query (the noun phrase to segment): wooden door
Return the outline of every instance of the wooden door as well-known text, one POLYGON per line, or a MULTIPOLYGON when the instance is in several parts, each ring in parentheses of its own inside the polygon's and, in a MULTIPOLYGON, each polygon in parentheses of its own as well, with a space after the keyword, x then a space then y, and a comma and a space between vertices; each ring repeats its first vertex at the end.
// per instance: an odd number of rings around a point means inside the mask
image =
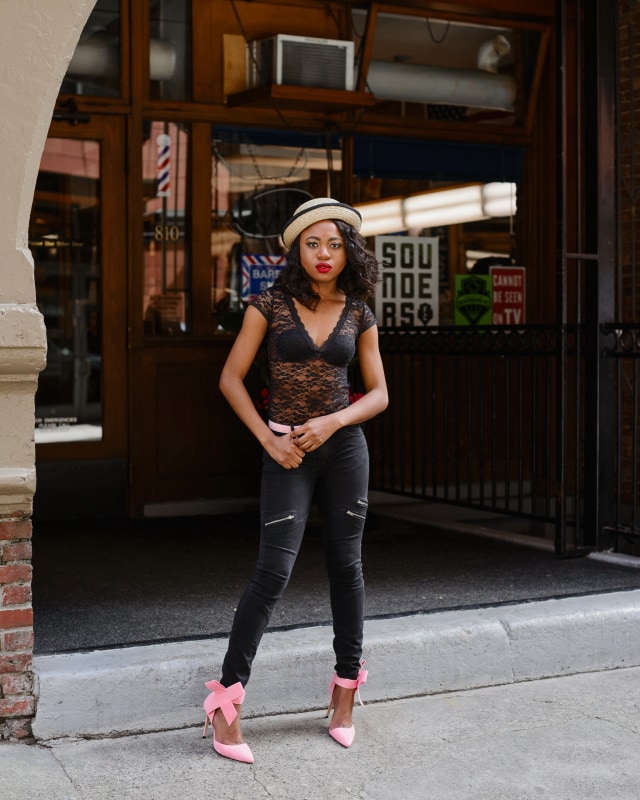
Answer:
POLYGON ((143 178, 135 191, 142 192, 142 202, 132 202, 132 208, 142 208, 142 218, 131 218, 130 369, 130 515, 135 516, 172 515, 199 512, 206 513, 226 508, 237 499, 257 496, 260 448, 239 422, 218 390, 219 375, 234 337, 219 331, 212 313, 211 205, 211 175, 206 165, 211 163, 209 126, 160 120, 144 122, 141 157, 136 167, 143 178))
POLYGON ((36 184, 28 241, 34 258, 37 301, 47 326, 48 354, 47 368, 41 373, 36 398, 36 437, 38 462, 98 460, 123 463, 127 456, 126 244, 124 130, 122 120, 94 115, 86 124, 53 123, 47 139, 36 184))

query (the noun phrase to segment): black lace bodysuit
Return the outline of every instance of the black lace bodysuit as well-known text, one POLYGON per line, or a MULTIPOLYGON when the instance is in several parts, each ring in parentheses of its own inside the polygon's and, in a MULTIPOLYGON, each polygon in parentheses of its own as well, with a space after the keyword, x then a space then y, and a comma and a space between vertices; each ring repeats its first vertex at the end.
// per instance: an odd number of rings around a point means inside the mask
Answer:
POLYGON ((318 348, 303 325, 292 298, 279 289, 271 287, 258 295, 252 303, 268 321, 267 350, 270 374, 270 396, 269 417, 274 423, 299 425, 312 418, 335 412, 349 406, 349 388, 347 368, 356 351, 356 342, 359 335, 377 322, 366 302, 348 297, 338 322, 326 341, 318 348))

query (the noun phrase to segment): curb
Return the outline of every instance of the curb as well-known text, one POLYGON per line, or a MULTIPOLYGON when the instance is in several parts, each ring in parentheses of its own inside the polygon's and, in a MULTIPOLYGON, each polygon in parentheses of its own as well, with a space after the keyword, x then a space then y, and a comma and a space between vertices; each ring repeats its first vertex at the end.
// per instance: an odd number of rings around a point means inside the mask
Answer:
MULTIPOLYGON (((640 665, 640 589, 518 604, 368 620, 365 624, 365 650, 370 681, 363 690, 364 702, 381 701, 640 665)), ((196 726, 203 721, 204 682, 217 677, 226 647, 226 638, 213 639, 93 651, 88 653, 45 655, 34 658, 38 704, 33 730, 39 741, 71 737, 107 737, 196 726)), ((328 685, 333 670, 332 631, 327 625, 266 633, 257 656, 243 712, 246 718, 319 709, 326 707, 328 685)))

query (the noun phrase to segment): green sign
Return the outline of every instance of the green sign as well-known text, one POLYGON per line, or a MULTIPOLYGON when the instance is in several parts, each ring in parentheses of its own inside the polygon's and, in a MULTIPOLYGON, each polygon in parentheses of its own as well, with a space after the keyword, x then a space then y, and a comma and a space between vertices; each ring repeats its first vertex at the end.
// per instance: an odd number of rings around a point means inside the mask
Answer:
POLYGON ((488 275, 470 274, 472 275, 455 275, 455 282, 454 321, 456 325, 476 326, 492 324, 492 278, 488 275))

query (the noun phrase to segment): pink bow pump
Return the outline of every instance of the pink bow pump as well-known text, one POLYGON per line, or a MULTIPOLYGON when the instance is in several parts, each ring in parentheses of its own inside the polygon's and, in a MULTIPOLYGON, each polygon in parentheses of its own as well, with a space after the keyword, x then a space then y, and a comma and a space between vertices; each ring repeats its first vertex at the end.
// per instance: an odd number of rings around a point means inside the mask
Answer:
MULTIPOLYGON (((335 672, 332 678, 329 688, 330 703, 327 712, 327 718, 333 706, 333 692, 336 685, 348 689, 353 689, 357 693, 358 701, 362 707, 364 704, 360 695, 360 686, 367 682, 368 670, 360 669, 356 679, 346 679, 340 678, 335 672)), ((333 739, 346 748, 350 747, 355 737, 355 727, 352 725, 346 728, 344 727, 339 727, 329 730, 329 734, 333 739)), ((363 661, 361 666, 364 667, 365 661, 363 661)))
MULTIPOLYGON (((241 705, 245 697, 245 692, 242 684, 238 682, 226 688, 216 680, 212 680, 204 684, 211 692, 204 702, 205 718, 203 737, 206 737, 209 723, 213 723, 215 713, 219 708, 229 726, 237 716, 235 705, 241 705)), ((247 763, 254 763, 254 758, 252 752, 248 745, 244 743, 233 745, 227 745, 216 741, 214 728, 213 733, 213 748, 221 756, 234 760, 247 763)))

